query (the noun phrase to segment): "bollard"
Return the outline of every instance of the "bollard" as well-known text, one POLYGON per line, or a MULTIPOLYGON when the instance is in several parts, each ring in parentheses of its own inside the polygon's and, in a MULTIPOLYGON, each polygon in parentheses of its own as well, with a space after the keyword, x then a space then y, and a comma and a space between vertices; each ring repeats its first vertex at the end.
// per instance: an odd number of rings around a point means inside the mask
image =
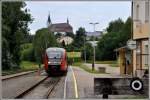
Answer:
POLYGON ((40 69, 38 69, 37 74, 39 77, 40 75, 40 69))
POLYGON ((39 64, 39 67, 37 73, 39 77, 40 75, 41 64, 39 64))
POLYGON ((104 93, 102 97, 104 99, 108 99, 108 94, 106 93, 104 93))

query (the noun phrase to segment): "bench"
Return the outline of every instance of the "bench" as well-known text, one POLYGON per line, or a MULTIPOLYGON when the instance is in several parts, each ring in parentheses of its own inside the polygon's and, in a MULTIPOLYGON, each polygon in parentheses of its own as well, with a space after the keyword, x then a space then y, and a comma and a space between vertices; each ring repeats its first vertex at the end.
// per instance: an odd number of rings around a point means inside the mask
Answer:
POLYGON ((106 68, 104 67, 98 67, 98 71, 102 73, 105 73, 106 72, 106 68))

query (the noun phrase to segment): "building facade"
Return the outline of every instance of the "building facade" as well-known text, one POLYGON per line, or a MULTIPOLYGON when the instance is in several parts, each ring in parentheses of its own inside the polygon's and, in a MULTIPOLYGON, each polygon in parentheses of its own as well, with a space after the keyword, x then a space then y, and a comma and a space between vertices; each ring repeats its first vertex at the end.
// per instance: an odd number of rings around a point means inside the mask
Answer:
POLYGON ((139 77, 143 76, 146 70, 148 71, 149 67, 149 61, 150 63, 149 54, 149 39, 150 29, 149 31, 150 25, 149 27, 150 21, 150 1, 148 0, 133 0, 132 4, 132 8, 133 16, 132 14, 133 20, 133 32, 132 39, 136 41, 136 48, 137 49, 133 50, 133 73, 135 76, 139 76, 139 77))
POLYGON ((59 38, 56 40, 60 43, 62 43, 64 40, 66 46, 67 45, 68 45, 72 43, 73 42, 73 38, 72 38, 68 36, 63 36, 59 38))
POLYGON ((73 32, 73 28, 72 27, 69 23, 69 21, 67 17, 67 22, 65 23, 52 23, 50 16, 50 14, 48 15, 47 26, 50 32, 64 32, 62 33, 67 32, 73 32))

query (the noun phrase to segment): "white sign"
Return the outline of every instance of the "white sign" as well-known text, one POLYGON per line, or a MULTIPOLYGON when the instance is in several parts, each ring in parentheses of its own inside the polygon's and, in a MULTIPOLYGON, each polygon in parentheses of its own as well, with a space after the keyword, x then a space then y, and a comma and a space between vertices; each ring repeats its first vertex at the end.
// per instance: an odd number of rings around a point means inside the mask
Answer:
POLYGON ((88 40, 89 44, 90 42, 93 47, 98 45, 97 44, 98 41, 89 41, 88 40))
POLYGON ((128 40, 127 43, 127 47, 132 50, 136 49, 136 41, 132 40, 128 40))

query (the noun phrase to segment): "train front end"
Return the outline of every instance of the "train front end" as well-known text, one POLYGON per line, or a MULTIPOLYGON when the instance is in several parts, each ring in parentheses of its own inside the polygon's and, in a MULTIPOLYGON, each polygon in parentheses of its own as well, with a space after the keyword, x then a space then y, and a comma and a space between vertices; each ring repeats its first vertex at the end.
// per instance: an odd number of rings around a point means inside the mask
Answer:
POLYGON ((60 74, 68 72, 67 71, 67 62, 66 53, 65 49, 61 48, 49 48, 47 49, 46 50, 44 60, 44 67, 46 71, 48 74, 49 75, 56 74, 60 74))

